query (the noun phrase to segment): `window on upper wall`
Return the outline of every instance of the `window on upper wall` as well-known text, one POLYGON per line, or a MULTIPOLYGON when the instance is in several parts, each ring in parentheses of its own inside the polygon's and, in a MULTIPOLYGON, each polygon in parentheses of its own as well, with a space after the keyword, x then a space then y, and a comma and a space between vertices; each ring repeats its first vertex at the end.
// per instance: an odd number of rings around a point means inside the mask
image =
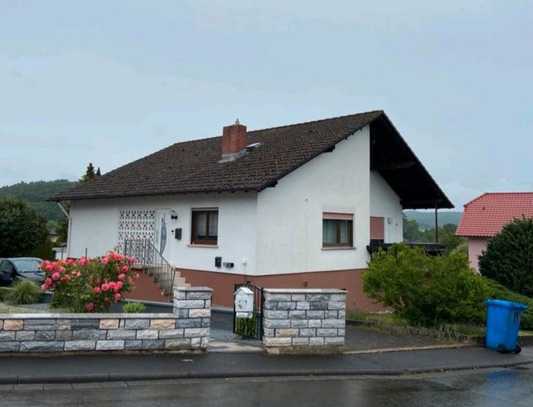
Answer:
POLYGON ((323 212, 323 248, 348 247, 353 247, 353 214, 343 213, 323 212))
POLYGON ((218 239, 218 209, 193 209, 192 213, 191 234, 191 243, 194 244, 213 245, 217 245, 218 239))

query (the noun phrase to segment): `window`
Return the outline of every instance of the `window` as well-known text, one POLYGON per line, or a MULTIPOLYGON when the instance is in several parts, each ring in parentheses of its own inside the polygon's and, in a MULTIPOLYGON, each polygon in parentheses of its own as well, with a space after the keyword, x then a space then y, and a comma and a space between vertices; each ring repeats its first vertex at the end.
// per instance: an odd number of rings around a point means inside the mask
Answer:
POLYGON ((353 247, 353 214, 325 212, 323 215, 323 247, 327 248, 344 247, 353 247))
POLYGON ((217 245, 218 235, 218 209, 193 209, 192 214, 191 241, 192 244, 217 245))

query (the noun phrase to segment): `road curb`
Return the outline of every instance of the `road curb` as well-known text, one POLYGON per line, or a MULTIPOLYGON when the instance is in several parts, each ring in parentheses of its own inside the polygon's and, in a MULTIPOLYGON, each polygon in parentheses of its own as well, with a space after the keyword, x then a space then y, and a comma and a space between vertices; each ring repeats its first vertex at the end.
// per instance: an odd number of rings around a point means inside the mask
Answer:
POLYGON ((23 384, 47 384, 70 383, 114 382, 147 380, 152 381, 163 380, 200 379, 242 378, 295 377, 348 376, 400 376, 416 374, 441 373, 441 372, 475 370, 516 367, 533 364, 533 360, 519 362, 462 366, 456 366, 433 368, 380 369, 311 369, 250 371, 204 372, 187 372, 163 374, 130 374, 110 373, 67 376, 52 376, 42 377, 22 376, 0 377, 0 384, 14 385, 23 384))

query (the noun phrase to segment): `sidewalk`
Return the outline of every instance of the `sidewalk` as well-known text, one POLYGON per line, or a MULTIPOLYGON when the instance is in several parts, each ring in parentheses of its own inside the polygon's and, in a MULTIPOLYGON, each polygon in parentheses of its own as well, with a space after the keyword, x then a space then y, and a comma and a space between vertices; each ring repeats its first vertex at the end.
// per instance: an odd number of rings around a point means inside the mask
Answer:
POLYGON ((124 355, 102 354, 87 356, 38 357, 30 356, 13 356, 0 358, 0 384, 41 383, 66 383, 199 378, 294 376, 376 375, 393 375, 499 367, 508 367, 533 363, 533 349, 525 348, 521 355, 503 355, 481 348, 461 348, 459 349, 446 349, 349 355, 319 356, 271 356, 261 353, 212 353, 191 355, 175 354, 124 355))

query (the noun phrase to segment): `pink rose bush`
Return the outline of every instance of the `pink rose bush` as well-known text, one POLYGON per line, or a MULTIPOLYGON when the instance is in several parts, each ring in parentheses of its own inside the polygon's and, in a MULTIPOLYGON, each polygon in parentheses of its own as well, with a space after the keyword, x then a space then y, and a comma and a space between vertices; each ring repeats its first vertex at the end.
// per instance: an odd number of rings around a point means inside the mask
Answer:
POLYGON ((135 274, 132 270, 134 259, 115 252, 108 252, 105 256, 97 258, 86 258, 61 260, 52 262, 44 261, 40 267, 45 273, 45 280, 41 287, 44 291, 49 290, 53 292, 52 304, 54 307, 65 308, 73 312, 107 312, 113 303, 118 303, 123 299, 125 294, 131 290, 135 274))

